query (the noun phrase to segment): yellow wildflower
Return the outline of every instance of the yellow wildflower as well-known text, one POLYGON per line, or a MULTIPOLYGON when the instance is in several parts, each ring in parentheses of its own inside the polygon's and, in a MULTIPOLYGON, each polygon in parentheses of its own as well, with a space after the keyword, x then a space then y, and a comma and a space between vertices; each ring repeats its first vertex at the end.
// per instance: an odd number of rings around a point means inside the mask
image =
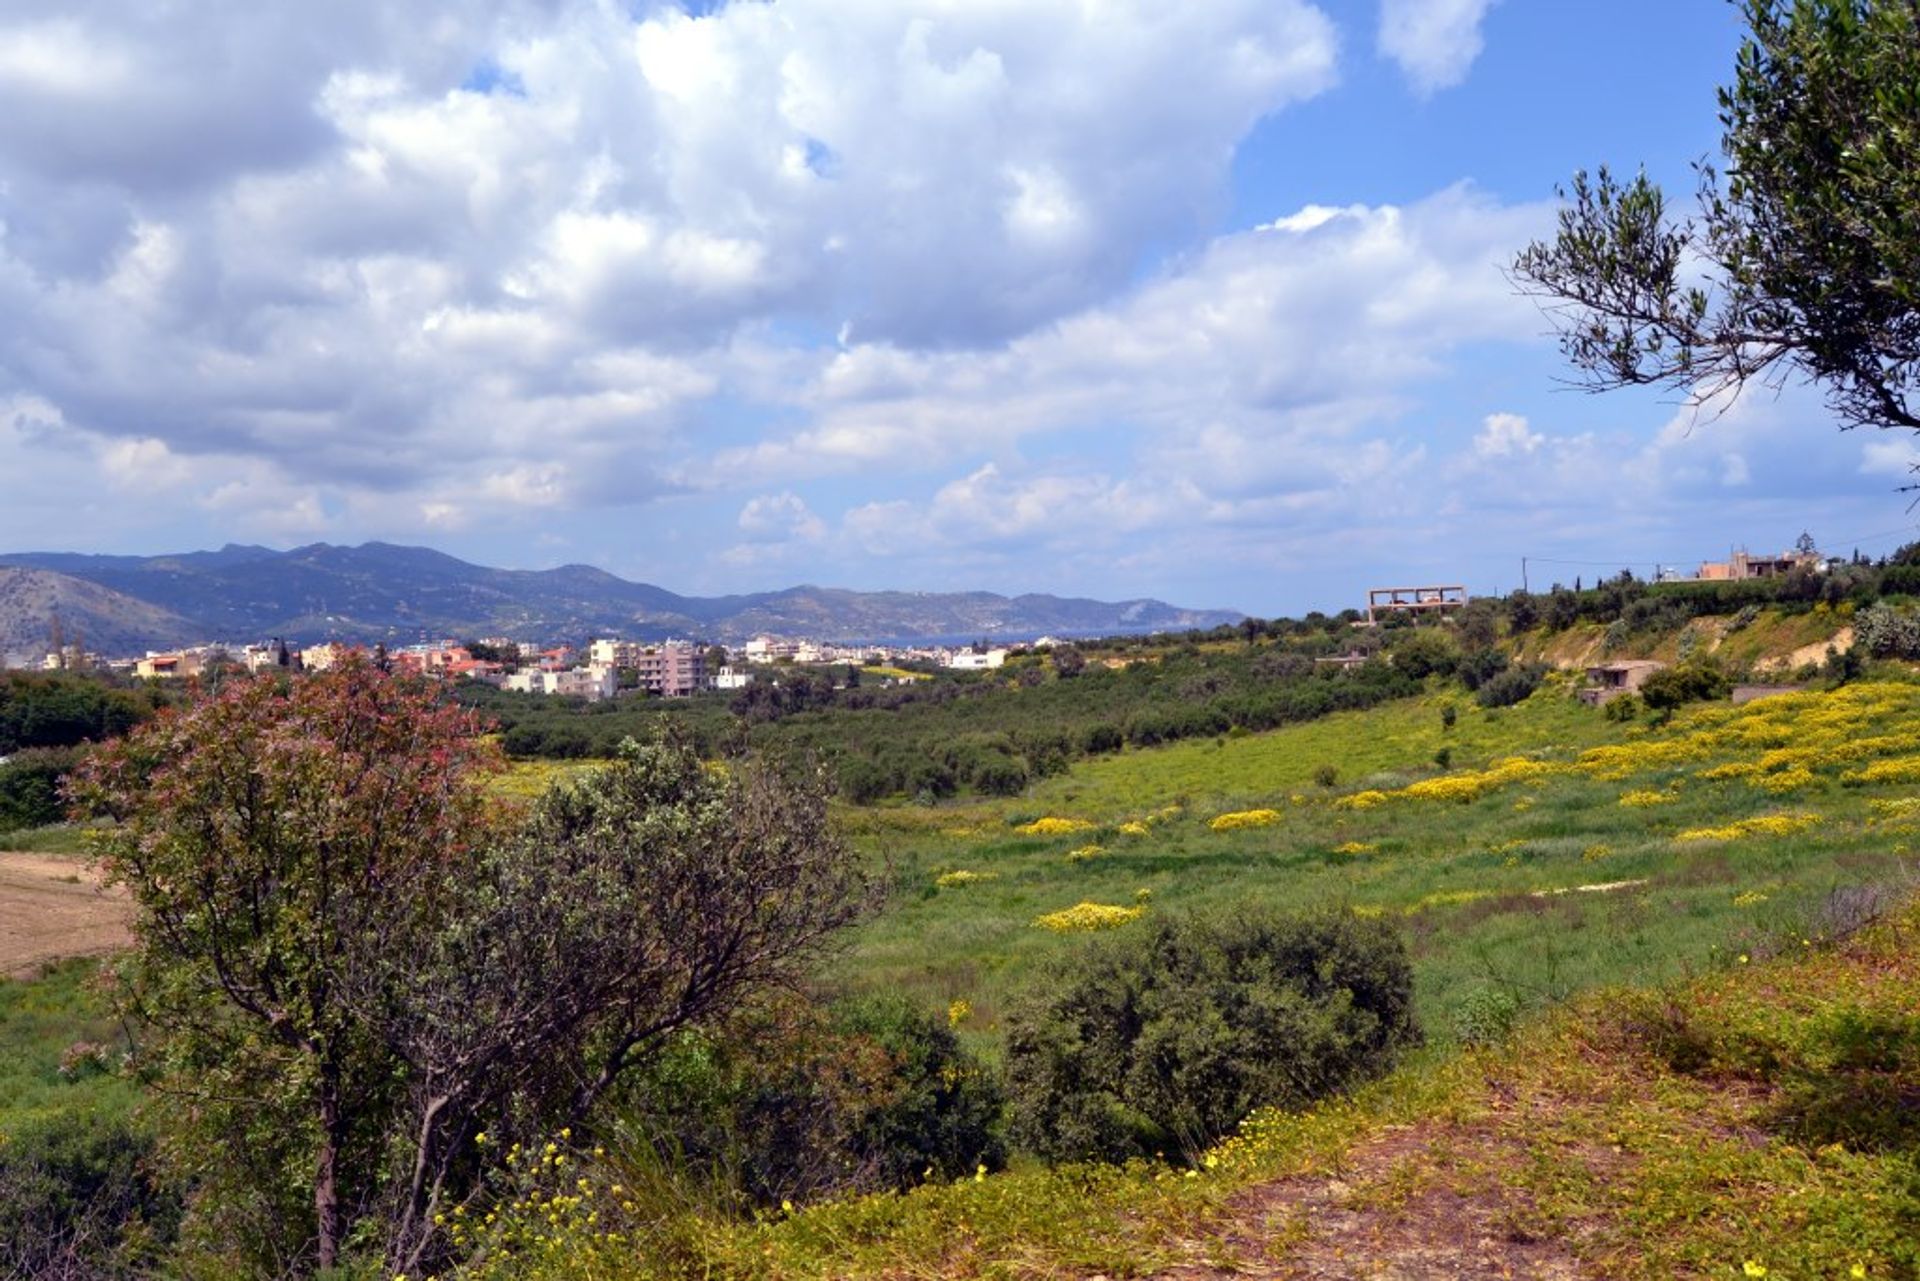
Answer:
POLYGON ((1217 816, 1209 822, 1209 829, 1217 832, 1272 825, 1280 820, 1281 814, 1271 809, 1256 809, 1225 813, 1217 816))
POLYGON ((1075 906, 1039 916, 1032 922, 1036 926, 1057 933, 1083 932, 1114 928, 1127 924, 1139 918, 1146 910, 1144 905, 1131 908, 1083 901, 1075 906))
POLYGON ((1014 828, 1018 832, 1031 835, 1057 835, 1070 834, 1094 829, 1095 824, 1085 819, 1053 817, 1049 816, 1040 818, 1014 828))

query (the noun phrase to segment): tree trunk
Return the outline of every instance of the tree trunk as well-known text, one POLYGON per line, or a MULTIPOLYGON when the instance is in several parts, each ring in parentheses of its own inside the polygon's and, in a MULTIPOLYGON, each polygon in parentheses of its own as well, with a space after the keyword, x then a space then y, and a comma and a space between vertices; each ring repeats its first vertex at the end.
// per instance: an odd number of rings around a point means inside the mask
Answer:
POLYGON ((336 1266, 342 1229, 337 1179, 341 1124, 339 1102, 334 1084, 330 1081, 323 1083, 321 1090, 321 1140, 316 1162, 314 1200, 318 1238, 318 1266, 322 1271, 336 1266))

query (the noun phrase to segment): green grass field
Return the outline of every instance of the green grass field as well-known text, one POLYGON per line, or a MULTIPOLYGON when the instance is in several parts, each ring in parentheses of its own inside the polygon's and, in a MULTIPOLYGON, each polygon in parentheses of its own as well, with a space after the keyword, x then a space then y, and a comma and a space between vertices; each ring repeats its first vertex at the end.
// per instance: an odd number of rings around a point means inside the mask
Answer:
POLYGON ((68 824, 57 824, 38 828, 17 829, 0 833, 0 849, 48 854, 77 855, 84 853, 83 826, 68 824))
POLYGON ((124 1035, 95 982, 100 962, 82 959, 61 963, 32 981, 0 980, 0 1137, 60 1112, 79 1110, 124 1116, 137 1101, 139 1090, 135 1083, 110 1073, 124 1047, 124 1035))
POLYGON ((1490 988, 1527 1008, 1552 1004, 1599 985, 1651 983, 1703 971, 1797 929, 1839 888, 1900 878, 1911 865, 1900 807, 1914 788, 1906 782, 1843 783, 1864 756, 1800 774, 1702 779, 1718 765, 1745 768, 1769 751, 1799 734, 1799 726, 1854 700, 1861 714, 1842 722, 1850 741, 1878 741, 1896 760, 1913 751, 1897 730, 1920 711, 1920 685, 1875 685, 1876 698, 1815 694, 1681 716, 1667 729, 1615 723, 1552 688, 1517 707, 1491 712, 1447 693, 1256 736, 1184 744, 1087 761, 1016 800, 927 809, 911 807, 850 811, 849 828, 890 863, 898 891, 885 913, 862 928, 833 973, 847 986, 907 989, 932 1006, 967 1000, 973 1041, 991 1053, 1005 1009, 1048 959, 1068 954, 1079 940, 1034 926, 1036 917, 1086 902, 1164 912, 1262 905, 1290 908, 1346 906, 1399 919, 1415 954, 1420 1012, 1431 1037, 1447 1041, 1459 1010, 1490 988), (1546 761, 1552 770, 1462 801, 1394 796, 1368 808, 1348 808, 1355 792, 1391 793, 1425 779, 1461 777, 1511 754, 1546 761), (1680 833, 1777 813, 1813 813, 1822 821, 1789 834, 1678 840, 1680 833), (1646 769, 1576 768, 1586 750, 1613 745, 1655 753, 1646 769), (1215 832, 1209 821, 1222 812, 1272 808, 1270 825, 1215 832), (1091 828, 1052 836, 1022 834, 1018 825, 1046 816, 1084 820, 1091 828), (1718 733, 1683 760, 1659 765, 1658 745, 1685 742, 1718 733), (1335 789, 1315 785, 1315 769, 1332 763, 1340 774, 1335 789), (1630 791, 1652 795, 1647 805, 1620 804, 1630 791), (1433 763, 1442 748, 1452 750, 1449 771, 1433 763), (1452 704, 1456 723, 1443 727, 1441 707, 1452 704))

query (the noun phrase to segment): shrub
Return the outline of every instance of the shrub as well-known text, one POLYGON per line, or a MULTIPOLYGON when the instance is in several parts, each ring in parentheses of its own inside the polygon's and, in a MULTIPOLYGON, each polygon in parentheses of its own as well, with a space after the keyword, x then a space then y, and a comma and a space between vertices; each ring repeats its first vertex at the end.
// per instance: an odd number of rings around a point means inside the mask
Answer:
POLYGON ((57 1112, 12 1127, 0 1147, 0 1273, 10 1277, 82 1278, 140 1275, 151 1251, 170 1242, 178 1230, 181 1208, 177 1194, 153 1180, 153 1139, 125 1121, 75 1110, 57 1112))
POLYGON ((1252 912, 1220 918, 1159 918, 1061 958, 1010 1018, 1005 1061, 1016 1139, 1050 1161, 1194 1154, 1262 1105, 1299 1105, 1384 1070, 1402 1048, 1416 1043, 1410 964, 1399 938, 1385 923, 1344 914, 1292 917, 1252 912))
POLYGON ((1650 676, 1641 687, 1640 698, 1648 708, 1656 711, 1669 710, 1688 702, 1717 700, 1727 696, 1731 685, 1726 676, 1715 667, 1705 663, 1691 663, 1665 669, 1650 676))
POLYGON ((1493 649, 1486 649, 1469 653, 1456 668, 1456 675, 1469 691, 1476 691, 1483 685, 1509 668, 1510 661, 1504 652, 1493 649))
POLYGON ((625 1090, 619 1104, 629 1131, 645 1135, 654 1151, 695 1181, 750 1205, 764 1207, 838 1194, 910 1188, 931 1174, 951 1178, 1004 1163, 1004 1094, 993 1074, 962 1046, 945 1012, 931 1013, 900 997, 872 997, 824 1007, 788 998, 749 1008, 714 1033, 695 1031, 680 1036, 625 1090))
POLYGON ((1085 732, 1082 741, 1083 749, 1089 756, 1120 751, 1125 742, 1125 734, 1119 727, 1108 723, 1100 723, 1089 727, 1085 732))
POLYGON ((1115 929, 1133 922, 1145 914, 1145 905, 1130 907, 1083 901, 1074 906, 1038 916, 1032 923, 1037 927, 1056 933, 1074 933, 1115 929))
POLYGON ((1509 706, 1522 702, 1537 689, 1545 669, 1538 665, 1530 664, 1525 666, 1508 668, 1484 682, 1476 692, 1476 699, 1483 707, 1494 708, 1509 706))
POLYGON ((1920 614, 1881 603, 1875 603, 1859 613, 1855 620, 1856 645, 1876 657, 1912 658, 1920 655, 1920 614))
POLYGON ((974 789, 981 794, 992 796, 1014 796, 1023 791, 1028 783, 1027 767, 1021 760, 1007 756, 989 756, 980 760, 973 769, 971 779, 974 789))
POLYGON ((1212 819, 1208 825, 1211 830, 1217 832, 1272 825, 1280 821, 1281 816, 1276 810, 1262 808, 1258 809, 1223 813, 1212 819))
POLYGON ((885 796, 891 791, 893 781, 889 772, 874 762, 860 758, 843 762, 838 773, 838 786, 840 794, 853 804, 868 804, 885 796))
POLYGON ((1324 789, 1331 789, 1338 784, 1338 768, 1331 764, 1323 764, 1315 767, 1313 774, 1314 783, 1324 789))
POLYGON ((1522 1008, 1518 997, 1506 987, 1483 986, 1470 991, 1453 1013, 1453 1028, 1456 1039, 1464 1046, 1479 1046, 1493 1044, 1505 1039, 1518 1020, 1522 1008))
POLYGON ((1445 675, 1454 671, 1461 658, 1459 646, 1445 633, 1429 627, 1414 632, 1396 646, 1391 654, 1394 666, 1416 680, 1435 674, 1445 675))
POLYGON ((50 825, 62 821, 67 809, 60 792, 62 781, 79 761, 79 750, 71 748, 34 748, 20 751, 0 765, 0 831, 50 825))

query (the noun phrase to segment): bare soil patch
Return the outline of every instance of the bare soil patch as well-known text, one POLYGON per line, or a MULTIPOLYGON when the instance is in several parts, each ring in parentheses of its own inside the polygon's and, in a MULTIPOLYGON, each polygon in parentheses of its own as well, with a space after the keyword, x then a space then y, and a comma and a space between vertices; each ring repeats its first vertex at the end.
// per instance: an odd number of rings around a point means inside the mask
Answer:
POLYGON ((72 956, 94 955, 118 950, 131 944, 132 907, 122 892, 101 888, 95 875, 82 860, 41 854, 0 851, 0 974, 10 978, 32 977, 46 962, 72 956))
POLYGON ((1520 1146, 1495 1125, 1434 1121, 1388 1129, 1352 1153, 1340 1175, 1291 1178, 1249 1189, 1234 1199, 1225 1233, 1204 1244, 1190 1243, 1184 1252, 1198 1258, 1163 1275, 1164 1281, 1214 1281, 1263 1279, 1411 1281, 1427 1278, 1537 1278, 1543 1281, 1580 1281, 1595 1275, 1578 1262, 1566 1238, 1530 1229, 1531 1207, 1524 1194, 1503 1185, 1490 1171, 1525 1158, 1520 1146))

